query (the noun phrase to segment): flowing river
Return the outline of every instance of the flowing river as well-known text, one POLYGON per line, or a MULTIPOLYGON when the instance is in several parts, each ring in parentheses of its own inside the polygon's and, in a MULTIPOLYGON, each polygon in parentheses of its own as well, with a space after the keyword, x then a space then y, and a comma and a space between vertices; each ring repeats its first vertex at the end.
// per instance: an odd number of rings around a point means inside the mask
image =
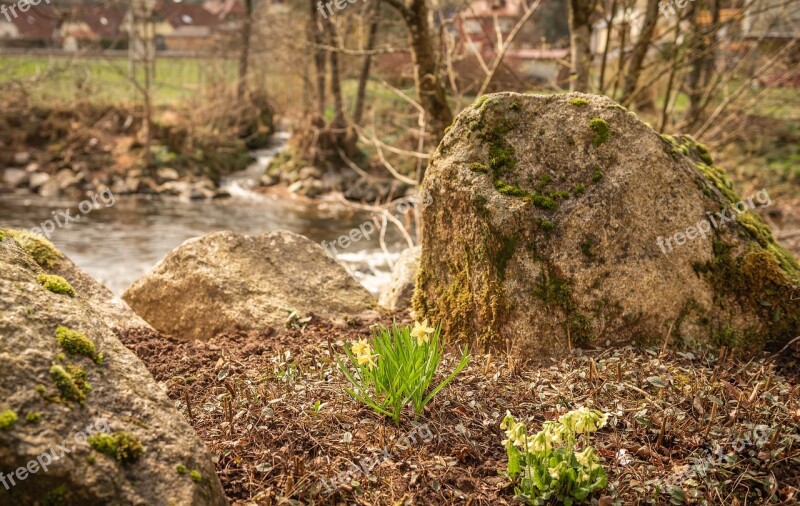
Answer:
MULTIPOLYGON (((216 231, 230 230, 250 235, 277 230, 287 230, 301 234, 316 242, 333 241, 371 218, 370 213, 331 202, 308 203, 286 198, 274 198, 253 193, 249 189, 274 154, 280 149, 283 139, 279 137, 275 148, 256 152, 257 162, 249 169, 228 179, 223 186, 233 197, 229 199, 209 201, 187 202, 174 198, 131 196, 115 196, 113 205, 106 207, 102 199, 98 199, 99 207, 82 216, 79 221, 53 231, 50 240, 85 271, 117 294, 121 294, 131 283, 143 275, 172 249, 188 239, 216 231)), ((375 295, 388 283, 390 275, 389 262, 395 260, 406 244, 391 224, 386 234, 388 257, 380 247, 376 234, 369 240, 363 239, 338 254, 337 259, 368 289, 375 295)), ((27 194, 0 194, 0 227, 31 229, 52 218, 52 212, 71 210, 71 216, 80 215, 78 208, 80 200, 64 198, 49 199, 27 194)))

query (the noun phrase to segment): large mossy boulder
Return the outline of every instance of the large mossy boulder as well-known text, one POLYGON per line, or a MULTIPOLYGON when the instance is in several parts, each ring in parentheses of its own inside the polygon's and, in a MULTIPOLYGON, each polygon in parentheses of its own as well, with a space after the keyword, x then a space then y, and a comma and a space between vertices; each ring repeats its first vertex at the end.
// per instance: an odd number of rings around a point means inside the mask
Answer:
POLYGON ((442 323, 451 337, 483 345, 517 350, 525 357, 545 356, 572 346, 669 342, 678 347, 726 346, 747 349, 776 348, 800 333, 800 300, 793 286, 800 284, 797 259, 777 245, 770 230, 750 208, 769 203, 767 198, 741 203, 722 169, 714 166, 706 148, 687 137, 661 136, 609 98, 579 94, 542 96, 505 93, 485 96, 459 115, 441 143, 422 182, 433 202, 423 210, 422 252, 414 300, 416 314, 442 323), (697 225, 716 216, 713 225, 700 235, 697 225), (726 220, 715 215, 725 209, 726 220))
POLYGON ((227 503, 210 454, 139 359, 121 343, 111 326, 146 326, 123 305, 109 309, 103 306, 104 292, 45 239, 25 232, 1 230, 0 265, 0 457, 0 505, 39 504, 81 505, 166 504, 223 505, 227 503), (180 466, 195 470, 196 481, 175 471, 180 466))
POLYGON ((130 286, 122 296, 137 314, 162 333, 181 339, 206 339, 224 332, 262 330, 268 327, 281 328, 295 320, 315 316, 325 320, 342 319, 362 313, 376 305, 370 293, 346 272, 344 267, 325 254, 321 246, 300 235, 289 232, 280 231, 254 236, 247 236, 232 232, 218 232, 188 240, 172 251, 148 273, 130 286))

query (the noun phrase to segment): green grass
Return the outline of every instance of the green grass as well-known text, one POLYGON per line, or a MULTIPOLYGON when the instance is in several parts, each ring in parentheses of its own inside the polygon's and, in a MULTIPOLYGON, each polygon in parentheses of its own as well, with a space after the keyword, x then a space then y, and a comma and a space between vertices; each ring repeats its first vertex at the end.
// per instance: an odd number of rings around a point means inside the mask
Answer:
MULTIPOLYGON (((128 77, 128 61, 124 58, 81 58, 26 56, 2 56, 0 60, 0 86, 5 81, 15 79, 27 80, 39 76, 43 78, 37 85, 37 97, 46 100, 72 100, 89 98, 93 101, 139 101, 139 96, 128 77)), ((230 84, 235 82, 237 75, 237 65, 235 60, 182 58, 161 58, 156 61, 154 85, 156 104, 163 104, 193 97, 204 87, 221 81, 230 84)), ((140 65, 137 71, 137 77, 141 83, 145 74, 140 65)))

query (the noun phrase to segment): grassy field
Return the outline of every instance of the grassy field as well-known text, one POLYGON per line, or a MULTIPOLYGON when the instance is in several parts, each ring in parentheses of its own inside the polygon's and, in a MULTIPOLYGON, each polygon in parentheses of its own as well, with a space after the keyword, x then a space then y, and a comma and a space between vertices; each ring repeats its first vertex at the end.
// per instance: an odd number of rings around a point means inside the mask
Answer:
MULTIPOLYGON (((1 56, 0 61, 0 83, 11 80, 33 81, 37 95, 45 101, 58 100, 88 99, 102 101, 123 101, 136 100, 136 92, 129 75, 128 61, 124 58, 80 57, 72 58, 36 56, 1 56)), ((157 60, 154 80, 156 103, 163 104, 193 96, 206 86, 222 83, 234 83, 236 79, 236 65, 234 61, 222 59, 169 58, 157 60)), ((144 72, 141 66, 137 69, 137 79, 143 83, 144 72)))

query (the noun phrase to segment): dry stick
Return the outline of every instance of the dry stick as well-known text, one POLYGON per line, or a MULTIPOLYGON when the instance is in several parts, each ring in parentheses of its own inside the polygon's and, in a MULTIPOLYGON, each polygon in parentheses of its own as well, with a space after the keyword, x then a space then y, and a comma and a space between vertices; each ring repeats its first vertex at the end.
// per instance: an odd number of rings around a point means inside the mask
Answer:
POLYGON ((704 431, 704 437, 708 437, 709 432, 711 427, 713 424, 714 418, 716 414, 717 407, 717 403, 713 401, 712 405, 712 409, 709 418, 709 422, 706 427, 704 431))
POLYGON ((191 400, 189 393, 189 389, 188 388, 184 388, 184 398, 187 408, 187 412, 189 420, 194 424, 194 416, 192 411, 191 400))
POLYGON ((662 419, 661 429, 660 430, 659 435, 657 439, 656 445, 657 447, 661 447, 662 446, 663 438, 666 428, 667 422, 667 418, 666 413, 665 413, 662 419))
POLYGON ((674 325, 677 320, 674 320, 671 324, 665 336, 664 343, 662 347, 661 355, 659 356, 663 357, 665 355, 669 341, 671 333, 672 330, 674 325))
POLYGON ((347 157, 346 153, 342 150, 340 146, 337 146, 337 150, 340 157, 345 163, 348 167, 361 176, 364 180, 373 180, 377 178, 367 173, 362 169, 357 166, 354 162, 347 157))
POLYGON ((394 263, 391 259, 390 253, 387 247, 385 240, 385 232, 387 228, 387 219, 386 217, 388 213, 384 213, 382 217, 382 225, 381 230, 379 236, 379 243, 382 250, 384 252, 385 258, 390 269, 394 270, 394 263))
MULTIPOLYGON (((399 148, 385 143, 377 139, 376 140, 385 150, 396 154, 423 159, 427 160, 431 158, 431 155, 427 153, 412 151, 399 148)), ((367 137, 364 133, 363 128, 357 125, 353 125, 354 128, 361 141, 368 144, 373 142, 373 140, 367 137)))
POLYGON ((772 359, 776 358, 797 341, 800 340, 800 336, 797 336, 790 341, 780 350, 776 353, 771 356, 770 359, 772 359))
POLYGON ((499 45, 499 53, 494 59, 490 73, 486 77, 477 95, 482 96, 488 88, 507 51, 524 24, 538 8, 542 0, 537 0, 528 7, 522 18, 516 23, 505 42, 498 40, 499 45))

